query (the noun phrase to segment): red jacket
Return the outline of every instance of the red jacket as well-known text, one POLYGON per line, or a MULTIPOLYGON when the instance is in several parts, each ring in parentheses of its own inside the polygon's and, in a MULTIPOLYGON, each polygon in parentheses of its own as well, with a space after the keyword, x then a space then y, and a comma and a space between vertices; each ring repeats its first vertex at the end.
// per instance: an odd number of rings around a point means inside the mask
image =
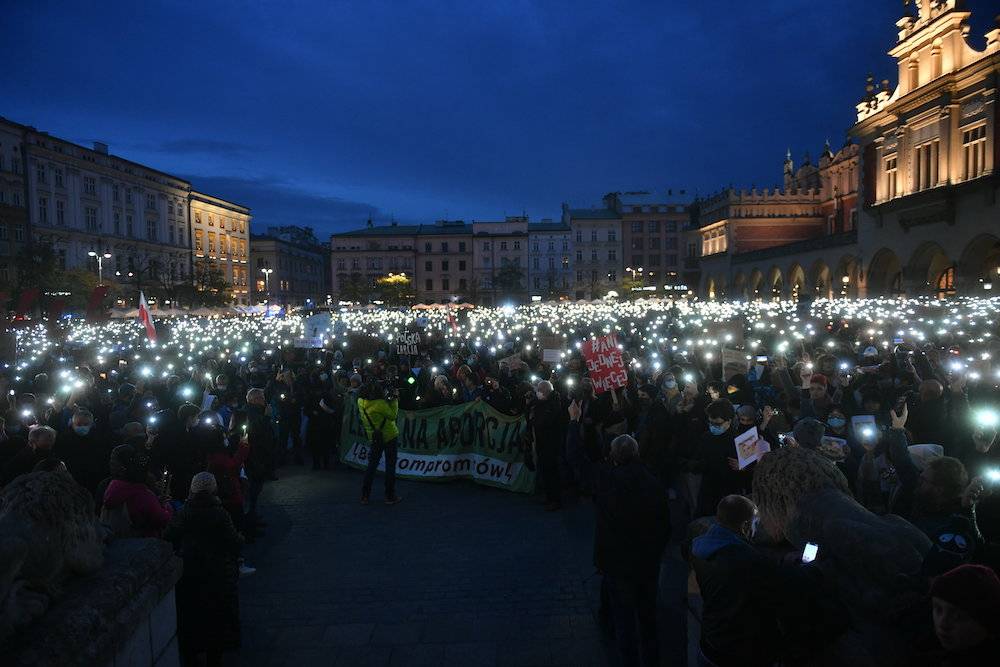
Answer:
POLYGON ((124 504, 127 510, 135 532, 144 537, 159 537, 164 529, 169 523, 173 515, 172 507, 167 503, 161 503, 156 494, 145 484, 113 479, 109 484, 104 494, 103 503, 106 508, 113 509, 124 504))
POLYGON ((243 505, 243 496, 240 478, 240 471, 248 457, 250 449, 246 442, 241 442, 236 452, 230 456, 229 452, 217 450, 209 454, 207 458, 207 470, 215 475, 218 486, 220 500, 227 509, 241 509, 243 505))

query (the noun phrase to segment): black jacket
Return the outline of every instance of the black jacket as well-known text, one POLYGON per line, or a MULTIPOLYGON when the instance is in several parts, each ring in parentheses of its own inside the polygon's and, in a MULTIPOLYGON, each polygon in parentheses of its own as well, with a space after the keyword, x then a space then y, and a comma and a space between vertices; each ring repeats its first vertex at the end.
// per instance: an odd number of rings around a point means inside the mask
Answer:
POLYGON ((714 524, 709 532, 694 541, 692 562, 703 600, 701 636, 702 649, 708 658, 721 667, 749 665, 769 665, 778 657, 780 644, 778 613, 783 597, 783 584, 777 566, 754 549, 751 545, 731 531, 714 524))
POLYGON ((54 456, 63 461, 74 480, 93 495, 101 481, 109 476, 109 464, 111 448, 111 440, 92 430, 85 436, 79 435, 71 428, 60 433, 54 446, 54 456))
POLYGON ((603 467, 599 475, 595 499, 597 514, 595 541, 595 566, 604 573, 618 577, 642 579, 656 573, 670 534, 670 519, 666 489, 641 462, 634 461, 617 467, 603 467))
POLYGON ((240 643, 239 607, 238 598, 238 557, 242 539, 235 529, 229 514, 214 494, 199 493, 190 497, 165 531, 164 538, 174 543, 184 562, 183 575, 177 587, 178 632, 182 646, 195 650, 228 650, 238 648, 240 643))

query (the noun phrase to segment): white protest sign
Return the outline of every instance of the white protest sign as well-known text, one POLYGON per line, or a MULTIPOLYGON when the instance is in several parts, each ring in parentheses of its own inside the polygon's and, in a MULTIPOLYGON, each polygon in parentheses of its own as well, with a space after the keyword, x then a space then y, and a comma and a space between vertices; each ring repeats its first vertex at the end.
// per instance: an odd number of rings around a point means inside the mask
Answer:
POLYGON ((752 463, 758 460, 766 453, 770 451, 770 445, 767 440, 760 437, 755 425, 735 438, 735 445, 740 471, 752 463))

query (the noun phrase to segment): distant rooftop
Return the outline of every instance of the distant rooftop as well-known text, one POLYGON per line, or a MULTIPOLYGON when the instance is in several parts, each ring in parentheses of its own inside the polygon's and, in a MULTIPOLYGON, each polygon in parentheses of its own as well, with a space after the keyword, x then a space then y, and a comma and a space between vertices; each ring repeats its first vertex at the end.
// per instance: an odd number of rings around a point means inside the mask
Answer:
POLYGON ((615 210, 602 207, 600 208, 585 208, 579 209, 569 208, 568 212, 570 219, 619 219, 619 215, 615 210))

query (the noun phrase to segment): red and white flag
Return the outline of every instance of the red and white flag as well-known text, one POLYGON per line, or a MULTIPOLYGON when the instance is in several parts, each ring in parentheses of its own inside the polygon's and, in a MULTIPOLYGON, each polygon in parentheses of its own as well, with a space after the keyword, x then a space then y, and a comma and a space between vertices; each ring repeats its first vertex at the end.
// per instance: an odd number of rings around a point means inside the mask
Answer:
POLYGON ((156 331, 150 312, 142 291, 140 291, 139 306, 139 320, 145 327, 149 341, 155 343, 156 341, 156 331))

